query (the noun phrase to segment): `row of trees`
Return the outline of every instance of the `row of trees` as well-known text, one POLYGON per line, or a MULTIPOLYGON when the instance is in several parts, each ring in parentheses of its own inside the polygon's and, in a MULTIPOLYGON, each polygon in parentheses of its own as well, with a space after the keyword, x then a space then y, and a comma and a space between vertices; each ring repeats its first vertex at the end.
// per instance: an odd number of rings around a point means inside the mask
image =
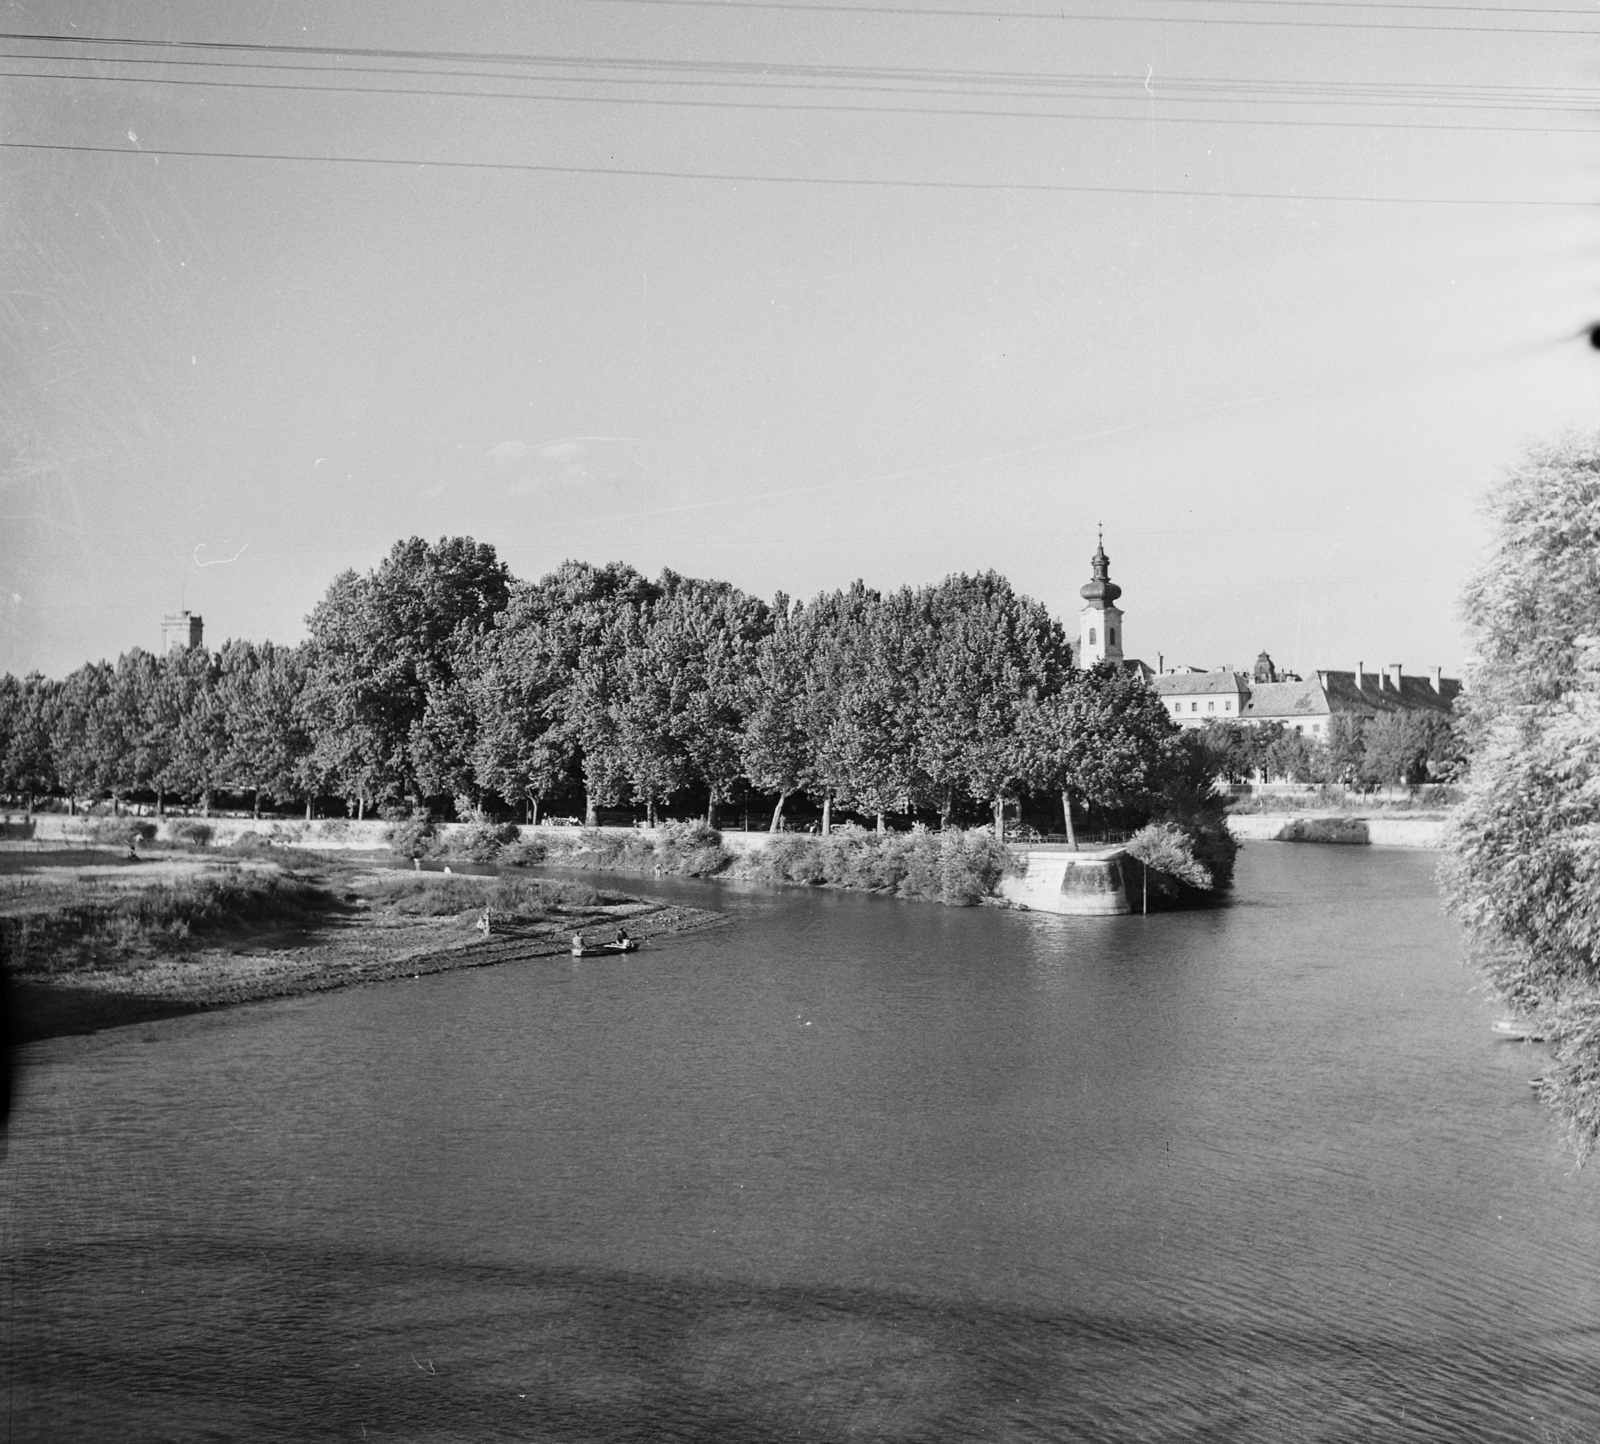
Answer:
POLYGON ((1457 781, 1465 774, 1465 742, 1454 718, 1444 713, 1397 711, 1370 717, 1351 713, 1331 714, 1326 737, 1309 737, 1280 723, 1257 725, 1233 721, 1209 724, 1205 732, 1220 775, 1235 783, 1259 777, 1269 781, 1334 784, 1363 788, 1457 781))
POLYGON ((368 575, 341 574, 310 615, 307 642, 296 648, 240 642, 157 657, 137 650, 55 681, 33 676, 0 682, 0 786, 15 793, 121 798, 245 792, 278 804, 332 796, 389 815, 453 806, 459 816, 512 808, 532 817, 551 802, 579 800, 590 821, 597 807, 630 805, 650 815, 695 796, 711 813, 736 795, 765 795, 777 827, 792 798, 861 814, 935 812, 946 823, 979 805, 1001 822, 1006 804, 1027 795, 1056 797, 1070 828, 1073 805, 1147 812, 1200 764, 1149 689, 1116 667, 1077 672, 1059 623, 994 572, 881 594, 859 584, 800 604, 780 596, 771 606, 728 585, 665 573, 653 582, 627 566, 569 563, 537 583, 517 583, 489 547, 466 539, 408 540, 368 575))

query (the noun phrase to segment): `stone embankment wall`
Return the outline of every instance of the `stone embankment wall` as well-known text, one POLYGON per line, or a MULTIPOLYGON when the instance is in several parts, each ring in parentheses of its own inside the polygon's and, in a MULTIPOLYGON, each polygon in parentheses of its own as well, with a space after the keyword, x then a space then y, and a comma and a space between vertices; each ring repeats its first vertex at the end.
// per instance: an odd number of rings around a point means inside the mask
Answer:
MULTIPOLYGON (((321 851, 386 849, 389 823, 382 820, 321 819, 310 822, 281 818, 197 817, 119 817, 40 812, 30 820, 20 813, 0 814, 0 838, 29 839, 52 845, 105 843, 114 831, 134 823, 155 825, 155 840, 166 843, 193 842, 197 829, 209 829, 209 843, 225 847, 243 838, 258 838, 279 847, 300 847, 321 851)), ((722 844, 730 852, 747 853, 765 848, 772 833, 723 831, 722 844)), ((520 835, 572 839, 580 830, 570 827, 521 825, 520 835)), ((610 836, 655 835, 645 830, 626 827, 606 827, 595 830, 610 836)), ((435 824, 435 833, 442 838, 465 830, 468 824, 435 824)))
MULTIPOLYGON (((15 812, 0 820, 0 836, 58 845, 101 841, 117 824, 155 822, 159 842, 178 842, 199 827, 210 828, 210 842, 223 847, 241 838, 256 837, 278 846, 326 850, 380 850, 386 847, 387 822, 329 819, 307 822, 275 818, 195 817, 156 819, 38 813, 30 820, 15 812)), ((1438 849, 1449 819, 1444 815, 1355 815, 1343 813, 1237 814, 1227 819, 1234 836, 1251 841, 1313 842, 1438 849)), ((774 835, 766 832, 723 831, 722 845, 731 852, 746 854, 764 849, 774 835)), ((576 829, 542 826, 521 828, 522 834, 572 838, 576 829)), ((598 829, 603 833, 620 836, 638 835, 639 829, 616 827, 598 829)), ((437 832, 444 836, 465 828, 465 824, 437 824, 437 832)))
POLYGON ((1229 828, 1239 839, 1254 841, 1311 842, 1433 849, 1441 847, 1449 818, 1445 815, 1356 815, 1339 813, 1229 815, 1229 828))

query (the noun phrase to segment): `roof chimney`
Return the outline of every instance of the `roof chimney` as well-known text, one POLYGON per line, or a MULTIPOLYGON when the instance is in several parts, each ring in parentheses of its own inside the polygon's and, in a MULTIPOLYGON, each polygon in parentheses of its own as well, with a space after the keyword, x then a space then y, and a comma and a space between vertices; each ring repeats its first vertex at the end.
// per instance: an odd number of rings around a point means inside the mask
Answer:
POLYGON ((1402 692, 1402 664, 1394 663, 1387 668, 1389 684, 1396 693, 1402 692))
POLYGON ((1435 667, 1431 669, 1430 678, 1430 683, 1436 694, 1442 694, 1442 667, 1435 667))

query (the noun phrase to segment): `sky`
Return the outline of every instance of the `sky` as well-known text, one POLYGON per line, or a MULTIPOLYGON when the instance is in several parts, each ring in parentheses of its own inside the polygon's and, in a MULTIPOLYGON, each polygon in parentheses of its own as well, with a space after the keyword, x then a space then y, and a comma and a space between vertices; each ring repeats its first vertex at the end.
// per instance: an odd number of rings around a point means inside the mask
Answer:
POLYGON ((995 568, 1075 630, 1098 525, 1122 588, 1127 651, 1152 663, 1248 667, 1263 649, 1285 668, 1463 668, 1459 591, 1488 541, 1480 499, 1531 442, 1596 422, 1600 359, 1583 334, 1600 315, 1595 188, 1598 17, 1576 5, 1185 0, 551 0, 513 5, 361 0, 240 6, 50 2, 0 6, 0 670, 53 674, 159 640, 161 615, 184 606, 205 616, 206 638, 301 639, 306 616, 340 570, 373 568, 398 538, 473 535, 529 580, 572 558, 726 579, 760 596, 807 596, 860 578, 881 589, 995 568))

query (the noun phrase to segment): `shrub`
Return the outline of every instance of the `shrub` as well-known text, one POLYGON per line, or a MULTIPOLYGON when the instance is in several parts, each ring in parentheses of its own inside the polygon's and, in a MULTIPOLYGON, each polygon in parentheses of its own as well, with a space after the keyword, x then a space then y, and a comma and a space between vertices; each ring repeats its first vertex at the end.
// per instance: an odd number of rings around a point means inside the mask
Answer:
POLYGON ((1171 822, 1149 824, 1134 835, 1127 844, 1127 852, 1152 871, 1167 875, 1192 888, 1209 891, 1213 886, 1212 876, 1194 854, 1193 843, 1189 835, 1171 822))
POLYGON ((477 861, 494 860, 505 846, 517 841, 521 830, 514 824, 478 820, 470 823, 463 828, 448 835, 437 851, 440 855, 460 856, 477 861))
POLYGON ((209 846, 214 836, 214 828, 210 824, 189 819, 178 819, 168 823, 167 830, 168 840, 178 845, 202 848, 209 846))
POLYGON ((155 822, 142 819, 119 817, 92 821, 85 827, 84 834, 87 842, 104 846, 127 847, 135 843, 148 844, 156 838, 158 828, 155 822))
POLYGON ((748 874, 768 880, 895 893, 899 896, 963 906, 975 904, 996 893, 1001 878, 1018 866, 1009 850, 984 829, 949 829, 936 833, 918 825, 908 833, 877 834, 848 823, 828 837, 786 834, 775 838, 762 853, 753 855, 744 866, 748 874))
POLYGON ((426 852, 435 834, 435 825, 426 818, 413 817, 394 822, 385 829, 384 837, 391 850, 402 856, 416 856, 426 852))
MULTIPOLYGON (((720 833, 706 823, 698 820, 691 822, 669 822, 659 829, 652 848, 655 866, 665 873, 697 877, 712 876, 726 869, 733 857, 723 848, 720 833)), ((625 845, 636 839, 624 839, 625 845)))

